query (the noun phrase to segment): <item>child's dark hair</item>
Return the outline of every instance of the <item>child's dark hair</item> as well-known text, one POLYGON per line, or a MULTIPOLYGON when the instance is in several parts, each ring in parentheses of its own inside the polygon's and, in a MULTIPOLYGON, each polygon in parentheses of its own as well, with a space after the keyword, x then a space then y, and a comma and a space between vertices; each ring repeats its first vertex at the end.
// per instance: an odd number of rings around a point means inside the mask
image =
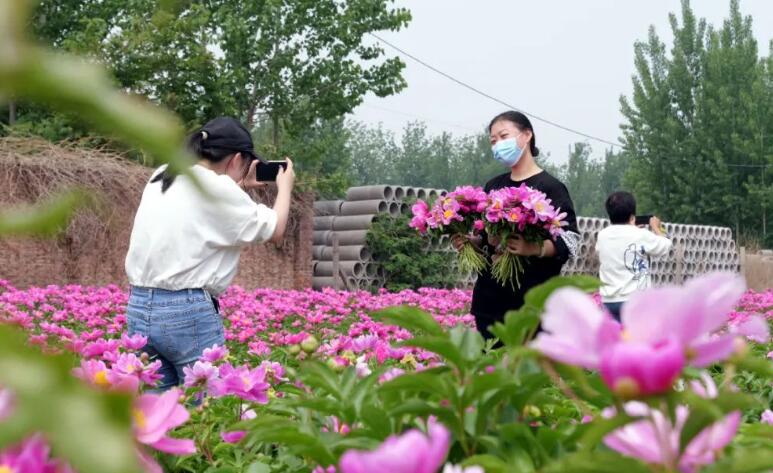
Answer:
MULTIPOLYGON (((205 131, 198 131, 189 136, 187 142, 187 148, 194 156, 200 159, 204 159, 214 163, 222 161, 236 152, 220 148, 214 148, 206 146, 206 141, 207 135, 205 131)), ((162 193, 166 192, 175 180, 176 175, 166 168, 151 180, 151 183, 161 181, 162 185, 162 193)))
POLYGON ((636 215, 636 200, 632 194, 624 191, 617 191, 608 196, 605 205, 609 218, 612 224, 628 224, 631 217, 636 215))
POLYGON ((488 129, 489 133, 495 123, 502 121, 507 121, 512 123, 521 131, 529 130, 532 134, 529 144, 531 155, 536 158, 539 154, 539 150, 536 146, 536 140, 534 130, 530 121, 527 116, 520 112, 510 110, 502 113, 493 118, 490 123, 488 129))

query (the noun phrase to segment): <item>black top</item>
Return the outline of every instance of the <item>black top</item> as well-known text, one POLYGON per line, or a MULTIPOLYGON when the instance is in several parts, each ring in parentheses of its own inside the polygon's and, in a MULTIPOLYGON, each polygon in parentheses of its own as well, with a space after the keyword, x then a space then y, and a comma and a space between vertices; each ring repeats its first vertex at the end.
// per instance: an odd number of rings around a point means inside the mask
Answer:
MULTIPOLYGON (((471 313, 475 315, 477 320, 488 323, 502 320, 507 311, 519 309, 523 305, 525 293, 530 289, 545 282, 555 276, 559 275, 562 267, 569 257, 569 249, 561 237, 553 239, 556 249, 556 255, 550 258, 526 257, 524 263, 524 273, 520 276, 521 288, 516 285, 514 291, 509 285, 503 286, 494 280, 488 268, 479 275, 473 291, 471 313)), ((565 185, 545 170, 522 181, 512 181, 509 172, 491 179, 484 187, 486 192, 507 187, 517 187, 523 184, 542 192, 552 201, 552 205, 565 212, 568 225, 564 227, 565 231, 579 233, 572 201, 565 185)), ((483 233, 483 242, 488 254, 494 254, 495 248, 488 243, 487 236, 483 233)))

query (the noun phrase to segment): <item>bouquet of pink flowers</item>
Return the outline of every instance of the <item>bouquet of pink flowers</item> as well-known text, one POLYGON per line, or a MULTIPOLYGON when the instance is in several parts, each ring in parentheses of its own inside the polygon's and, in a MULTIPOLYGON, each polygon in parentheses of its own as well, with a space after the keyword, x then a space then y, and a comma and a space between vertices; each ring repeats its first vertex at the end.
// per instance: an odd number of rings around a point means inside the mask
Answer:
MULTIPOLYGON (((483 230, 485 225, 482 219, 482 212, 487 208, 488 196, 480 187, 464 186, 458 188, 446 195, 438 198, 431 207, 423 200, 418 200, 412 209, 414 215, 409 225, 423 235, 467 235, 473 232, 479 232, 483 230)), ((486 267, 487 261, 483 253, 465 238, 465 242, 458 255, 459 269, 466 272, 473 271, 478 273, 486 267)))
POLYGON ((507 242, 510 237, 518 235, 529 243, 537 243, 541 246, 546 239, 560 235, 567 224, 565 220, 566 214, 555 208, 545 194, 523 184, 519 187, 502 188, 490 192, 488 204, 484 211, 485 228, 490 238, 498 243, 498 249, 501 255, 492 265, 492 275, 501 285, 510 284, 514 289, 516 284, 520 287, 520 276, 524 271, 522 256, 516 255, 507 250, 507 242))

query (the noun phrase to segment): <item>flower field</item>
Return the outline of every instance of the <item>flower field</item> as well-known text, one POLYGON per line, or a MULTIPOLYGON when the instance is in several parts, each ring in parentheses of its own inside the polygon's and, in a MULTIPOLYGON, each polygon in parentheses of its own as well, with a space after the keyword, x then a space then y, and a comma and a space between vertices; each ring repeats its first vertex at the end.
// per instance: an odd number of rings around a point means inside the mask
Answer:
MULTIPOLYGON (((645 326, 623 326, 619 341, 604 352, 605 330, 594 328, 598 300, 560 288, 539 311, 550 334, 541 333, 533 344, 525 345, 535 327, 519 326, 516 320, 537 322, 539 314, 525 312, 504 324, 503 349, 487 350, 473 329, 469 291, 426 289, 396 293, 230 289, 220 300, 226 323, 227 347, 211 347, 186 373, 185 385, 161 395, 148 391, 157 380, 160 363, 141 353, 144 337, 125 335, 126 291, 116 286, 91 288, 76 286, 16 289, 0 282, 0 322, 22 328, 30 342, 49 354, 73 353, 72 374, 97 390, 125 392, 133 396, 132 423, 137 457, 146 471, 313 471, 317 472, 552 471, 602 471, 573 469, 583 462, 604 462, 634 471, 703 471, 701 467, 734 459, 751 447, 771 446, 773 431, 761 429, 771 417, 767 325, 758 322, 773 317, 773 290, 728 296, 732 310, 710 328, 711 338, 695 329, 684 353, 678 338, 663 344, 655 335, 634 350, 625 331, 647 332, 645 326), (696 399, 717 399, 718 411, 701 423, 689 413, 705 405, 696 399), (610 428, 603 420, 618 419, 615 405, 636 421, 610 428), (653 398, 673 403, 673 420, 653 398), (753 392, 754 399, 737 400, 738 386, 753 392), (630 359, 643 356, 649 364, 642 367, 630 359), (663 436, 673 439, 675 446, 663 445, 663 436), (682 355, 699 351, 704 358, 682 355)), ((0 473, 71 471, 38 435, 0 454, 0 473)), ((13 392, 0 389, 0 419, 13 414, 13 392)), ((709 319, 696 312, 692 322, 709 319)))

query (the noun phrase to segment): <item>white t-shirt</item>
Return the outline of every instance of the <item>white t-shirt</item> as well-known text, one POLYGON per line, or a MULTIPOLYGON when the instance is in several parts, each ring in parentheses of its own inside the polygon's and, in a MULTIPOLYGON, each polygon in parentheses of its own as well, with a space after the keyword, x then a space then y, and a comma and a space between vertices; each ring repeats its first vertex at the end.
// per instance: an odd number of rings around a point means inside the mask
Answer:
POLYGON ((668 238, 657 235, 647 229, 627 224, 609 225, 599 232, 595 248, 600 262, 600 279, 603 284, 601 291, 602 302, 624 302, 637 290, 645 289, 651 285, 650 270, 650 258, 667 255, 673 243, 668 238))
MULTIPOLYGON (((145 187, 133 226, 125 267, 130 285, 175 290, 201 287, 216 296, 226 289, 237 272, 241 247, 254 242, 264 242, 272 237, 277 223, 277 212, 261 204, 257 204, 228 175, 220 175, 200 165, 191 167, 193 173, 208 192, 208 196, 200 192, 188 176, 179 175, 165 193, 161 192, 162 182, 148 183, 145 187)), ((155 172, 154 176, 163 170, 163 166, 155 172)))

